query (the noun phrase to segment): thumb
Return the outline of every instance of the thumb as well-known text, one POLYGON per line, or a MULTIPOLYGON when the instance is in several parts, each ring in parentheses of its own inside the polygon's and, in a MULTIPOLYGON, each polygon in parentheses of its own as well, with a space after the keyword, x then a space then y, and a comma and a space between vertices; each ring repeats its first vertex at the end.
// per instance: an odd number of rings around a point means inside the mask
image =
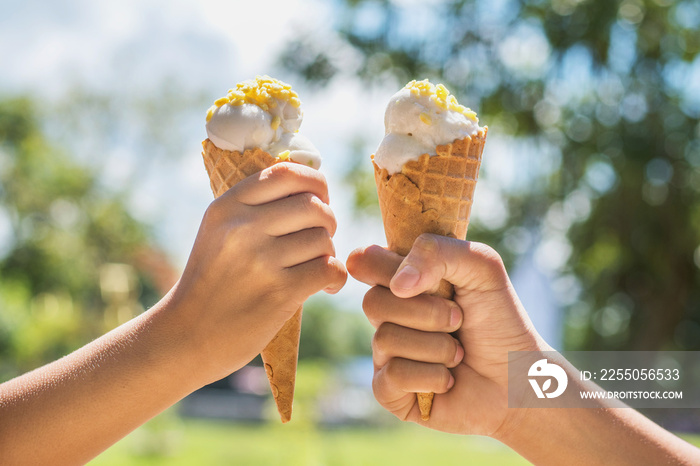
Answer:
POLYGON ((402 298, 408 298, 427 292, 431 295, 438 290, 440 282, 443 279, 453 284, 458 295, 460 291, 469 290, 489 291, 508 287, 510 283, 502 260, 496 251, 484 244, 469 242, 432 234, 422 234, 416 240, 411 250, 401 263, 390 283, 390 288, 393 294, 402 298))

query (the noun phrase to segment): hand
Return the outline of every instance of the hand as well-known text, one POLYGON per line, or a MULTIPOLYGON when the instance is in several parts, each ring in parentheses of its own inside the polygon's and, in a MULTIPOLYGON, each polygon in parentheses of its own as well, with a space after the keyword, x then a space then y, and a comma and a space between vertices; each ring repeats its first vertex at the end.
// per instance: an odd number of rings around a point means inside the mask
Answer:
POLYGON ((419 237, 406 259, 377 245, 353 251, 347 261, 348 270, 355 278, 372 286, 365 297, 363 307, 368 318, 377 330, 373 340, 373 355, 375 366, 373 386, 375 396, 379 403, 402 420, 412 421, 442 431, 465 434, 495 435, 507 417, 507 373, 508 351, 527 351, 542 350, 546 346, 534 329, 513 289, 500 256, 486 245, 426 234, 419 237), (421 421, 415 392, 436 392, 429 421, 421 421), (437 291, 441 278, 455 285, 454 301, 428 295, 437 291))
POLYGON ((324 289, 331 294, 340 290, 346 281, 347 273, 342 263, 336 259, 332 238, 336 229, 336 220, 330 208, 326 182, 322 174, 315 170, 298 164, 280 163, 242 181, 213 202, 206 212, 182 277, 171 294, 187 331, 187 337, 202 356, 196 364, 209 371, 211 381, 227 375, 246 364, 261 351, 283 325, 311 294, 324 289))

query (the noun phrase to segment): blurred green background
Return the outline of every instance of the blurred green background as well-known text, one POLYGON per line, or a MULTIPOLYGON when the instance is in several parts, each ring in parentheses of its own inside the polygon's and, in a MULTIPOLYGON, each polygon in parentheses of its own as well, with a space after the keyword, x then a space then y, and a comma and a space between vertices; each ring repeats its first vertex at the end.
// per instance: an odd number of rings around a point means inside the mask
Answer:
MULTIPOLYGON (((524 0, 470 1, 354 0, 274 2, 265 7, 233 2, 106 2, 10 0, 0 4, 0 277, 0 382, 64 355, 154 304, 177 279, 211 194, 199 154, 206 108, 235 82, 265 73, 292 83, 305 103, 304 131, 321 150, 339 224, 338 253, 343 260, 355 246, 383 242, 369 158, 383 136, 382 110, 389 97, 409 80, 426 78, 445 83, 461 102, 477 111, 489 134, 468 239, 490 243, 504 257, 518 291, 541 334, 557 348, 575 350, 700 350, 700 3, 689 0, 524 0)), ((293 464, 426 464, 430 458, 486 464, 523 464, 512 452, 488 440, 444 436, 403 426, 381 411, 371 397, 370 328, 360 310, 364 287, 353 281, 336 297, 313 297, 305 307, 294 422, 278 426, 259 370, 223 382, 153 421, 95 460, 95 464, 271 464, 286 458, 293 464), (260 404, 260 410, 246 416, 235 410, 223 421, 191 420, 212 415, 202 400, 224 393, 260 404)), ((660 413, 650 413, 672 429, 700 429, 698 412, 660 413)))

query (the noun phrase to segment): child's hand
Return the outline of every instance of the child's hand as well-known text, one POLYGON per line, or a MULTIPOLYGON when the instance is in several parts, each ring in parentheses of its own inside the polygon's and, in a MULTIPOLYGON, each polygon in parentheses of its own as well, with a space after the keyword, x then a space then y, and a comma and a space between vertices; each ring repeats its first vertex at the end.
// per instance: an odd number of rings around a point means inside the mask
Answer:
POLYGON ((281 327, 310 295, 320 290, 334 293, 341 289, 348 276, 342 263, 336 259, 332 238, 336 229, 336 220, 328 204, 329 200, 325 178, 318 171, 298 164, 280 163, 242 181, 212 203, 207 210, 183 275, 172 293, 177 315, 186 330, 184 338, 194 344, 198 369, 205 369, 212 381, 229 374, 247 363, 264 348, 281 327))
POLYGON ((370 321, 377 329, 373 342, 373 355, 375 366, 373 385, 375 396, 381 405, 401 419, 420 423, 432 428, 452 433, 494 435, 507 416, 507 373, 508 351, 536 350, 544 345, 532 326, 513 289, 501 260, 497 253, 487 246, 433 235, 422 235, 416 241, 409 255, 405 258, 377 246, 358 249, 348 257, 348 269, 354 277, 372 286, 365 297, 363 307, 370 321), (436 392, 429 422, 421 421, 415 392, 436 392), (441 278, 455 285, 455 302, 425 294, 436 292, 441 278))

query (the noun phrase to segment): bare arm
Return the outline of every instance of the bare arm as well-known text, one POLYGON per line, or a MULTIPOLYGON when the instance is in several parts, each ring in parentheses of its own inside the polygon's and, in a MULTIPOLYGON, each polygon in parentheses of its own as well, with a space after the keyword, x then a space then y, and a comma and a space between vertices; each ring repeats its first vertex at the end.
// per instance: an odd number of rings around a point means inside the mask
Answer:
POLYGON ((62 359, 0 385, 0 459, 3 464, 22 465, 68 465, 84 463, 150 418, 196 389, 236 371, 258 354, 309 295, 323 289, 333 293, 342 287, 346 279, 345 268, 336 258, 332 240, 336 225, 329 207, 326 181, 316 170, 296 164, 278 164, 241 182, 211 204, 205 215, 183 276, 167 296, 147 312, 62 359))
MULTIPOLYGON (((599 400, 600 408, 515 409, 501 428, 494 436, 536 465, 552 465, 561 464, 565 457, 567 464, 576 465, 700 465, 700 450, 659 426, 632 408, 613 407, 605 400, 599 400)), ((595 389, 580 381, 573 373, 569 376, 570 384, 579 385, 574 389, 595 389)))
POLYGON ((174 323, 169 321, 170 304, 167 300, 145 313, 68 356, 8 382, 0 386, 0 449, 7 464, 80 464, 85 463, 132 430, 197 388, 203 378, 193 371, 195 350, 174 323))

